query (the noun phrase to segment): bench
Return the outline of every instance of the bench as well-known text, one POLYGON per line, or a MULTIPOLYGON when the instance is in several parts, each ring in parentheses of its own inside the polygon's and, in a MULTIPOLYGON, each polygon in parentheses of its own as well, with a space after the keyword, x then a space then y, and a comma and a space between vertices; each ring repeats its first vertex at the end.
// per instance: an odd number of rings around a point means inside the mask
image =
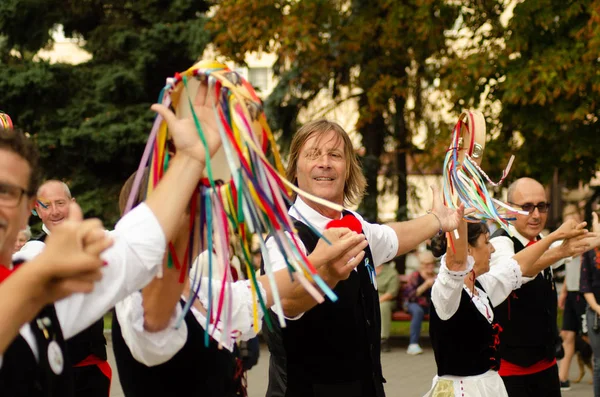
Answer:
MULTIPOLYGON (((410 313, 406 312, 403 308, 404 302, 403 293, 404 295, 404 288, 408 280, 408 275, 399 275, 398 279, 400 286, 397 299, 397 306, 396 310, 392 314, 392 321, 411 321, 412 317, 410 313)), ((429 321, 429 314, 424 315, 424 321, 429 321)))

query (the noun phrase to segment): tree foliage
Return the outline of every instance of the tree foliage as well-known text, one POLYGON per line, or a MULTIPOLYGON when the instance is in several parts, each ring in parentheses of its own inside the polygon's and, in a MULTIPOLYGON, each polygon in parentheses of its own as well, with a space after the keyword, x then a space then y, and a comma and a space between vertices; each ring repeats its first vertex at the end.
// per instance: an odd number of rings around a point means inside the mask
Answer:
MULTIPOLYGON (((215 40, 220 52, 243 64, 246 52, 261 51, 276 54, 275 72, 280 78, 279 84, 267 101, 270 119, 288 140, 296 129, 298 110, 312 101, 321 90, 328 90, 332 99, 339 99, 343 88, 359 91, 359 119, 356 130, 361 134, 366 153, 362 160, 369 187, 361 208, 367 219, 377 219, 377 178, 380 168, 380 159, 386 143, 391 142, 400 158, 398 164, 405 164, 404 155, 412 150, 410 139, 421 118, 421 89, 431 84, 430 77, 426 69, 426 59, 447 52, 444 31, 452 26, 457 16, 457 7, 445 1, 429 0, 391 1, 381 0, 326 1, 322 0, 249 0, 244 2, 225 0, 219 3, 218 10, 207 26, 215 33, 215 40), (414 107, 407 106, 408 99, 413 97, 414 107)), ((406 183, 398 193, 406 203, 406 183)), ((405 165, 398 176, 405 180, 405 165)))
POLYGON ((61 179, 68 183, 87 216, 99 216, 110 226, 118 217, 117 199, 121 184, 137 167, 153 118, 148 106, 155 101, 167 77, 188 67, 201 56, 210 37, 204 28, 208 6, 206 1, 166 0, 3 0, 0 4, 0 108, 11 116, 16 126, 30 133, 40 149, 44 177, 61 179), (93 59, 79 65, 53 64, 33 59, 36 52, 52 45, 52 31, 62 25, 66 36, 81 40, 93 59))
POLYGON ((497 133, 486 152, 489 168, 497 168, 505 163, 511 152, 518 157, 512 176, 530 176, 549 183, 556 168, 562 181, 570 185, 589 181, 600 165, 600 147, 599 143, 600 87, 599 61, 600 47, 600 1, 589 0, 577 1, 543 0, 518 2, 514 8, 512 17, 504 27, 499 16, 505 11, 506 2, 500 0, 468 1, 462 17, 463 34, 457 29, 457 35, 469 38, 467 46, 451 55, 442 72, 444 85, 452 95, 452 100, 460 106, 477 106, 483 98, 489 114, 494 114, 493 105, 502 107, 496 118, 489 118, 497 133))
POLYGON ((10 114, 17 126, 29 132, 42 151, 44 176, 66 180, 88 216, 100 216, 110 225, 117 217, 116 198, 121 184, 136 167, 154 115, 148 110, 168 76, 191 65, 212 40, 220 52, 242 65, 247 51, 276 53, 277 86, 265 102, 271 126, 282 133, 284 144, 297 129, 298 113, 325 90, 333 100, 343 100, 348 93, 359 100, 359 120, 356 126, 366 151, 362 160, 370 188, 362 206, 368 220, 377 218, 377 179, 384 151, 396 159, 387 174, 397 183, 401 219, 406 216, 406 157, 418 152, 410 141, 418 129, 428 132, 425 150, 439 164, 447 143, 449 128, 437 120, 443 103, 430 101, 430 92, 445 93, 456 115, 464 108, 483 106, 491 132, 483 167, 495 176, 513 152, 517 155, 513 176, 530 175, 547 183, 556 168, 568 184, 586 181, 598 168, 600 149, 598 142, 600 23, 600 0, 563 1, 557 0, 467 0, 458 2, 449 0, 224 0, 217 2, 212 19, 207 16, 209 0, 2 0, 0 8, 0 109, 10 114), (52 64, 35 58, 39 50, 49 48, 58 25, 69 38, 80 40, 93 59, 78 65, 52 64), (501 17, 514 6, 508 23, 501 17))

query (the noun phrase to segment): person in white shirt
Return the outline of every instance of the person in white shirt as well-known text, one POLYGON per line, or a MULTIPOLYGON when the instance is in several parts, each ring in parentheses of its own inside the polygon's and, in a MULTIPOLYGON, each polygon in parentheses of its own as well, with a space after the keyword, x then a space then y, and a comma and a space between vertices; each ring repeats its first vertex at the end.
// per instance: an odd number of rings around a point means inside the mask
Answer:
MULTIPOLYGON (((75 397, 105 397, 109 395, 112 378, 112 369, 109 364, 106 349, 106 340, 104 336, 104 318, 100 319, 76 335, 66 341, 68 359, 73 368, 75 397)), ((44 182, 38 189, 35 211, 42 221, 42 233, 37 236, 23 247, 23 254, 31 257, 36 250, 43 250, 46 238, 67 219, 70 213, 71 204, 76 202, 67 184, 59 180, 50 180, 44 182)))
POLYGON ((490 243, 489 232, 486 223, 467 223, 463 221, 459 229, 459 237, 452 245, 448 244, 446 254, 442 257, 440 271, 432 289, 432 307, 430 321, 430 333, 438 371, 427 397, 454 395, 493 397, 508 396, 502 380, 498 374, 500 363, 497 347, 502 337, 502 329, 494 320, 494 307, 503 302, 512 291, 521 287, 524 276, 535 275, 544 269, 536 261, 556 240, 572 238, 585 234, 584 223, 578 224, 574 221, 565 222, 560 228, 534 245, 505 260, 504 265, 490 267, 490 258, 495 249, 490 243))
MULTIPOLYGON (((590 249, 590 242, 586 236, 582 236, 553 244, 539 259, 539 265, 545 269, 528 280, 527 284, 513 293, 494 310, 497 321, 504 328, 503 339, 499 347, 501 362, 500 374, 511 397, 533 397, 541 395, 552 397, 559 397, 561 385, 559 379, 556 358, 558 350, 561 346, 557 326, 557 293, 553 278, 552 267, 561 264, 564 259, 581 254, 590 249)), ((521 178, 509 185, 507 200, 511 205, 523 211, 515 215, 515 220, 509 227, 510 234, 501 229, 493 234, 491 240, 495 250, 490 262, 491 268, 503 264, 521 250, 530 245, 537 244, 545 227, 551 205, 547 200, 545 188, 536 180, 529 178, 521 178)))
MULTIPOLYGON (((310 254, 318 238, 305 224, 310 223, 321 233, 331 221, 343 219, 357 226, 369 242, 362 262, 346 281, 325 278, 339 298, 337 302, 327 301, 319 306, 313 297, 300 288, 282 302, 284 314, 291 320, 281 332, 267 333, 271 355, 268 396, 381 396, 385 395, 380 359, 380 334, 381 322, 374 266, 378 266, 414 248, 437 233, 455 229, 463 215, 463 208, 454 211, 445 207, 435 192, 432 210, 427 215, 405 222, 395 222, 385 225, 367 222, 357 212, 335 210, 313 200, 298 196, 288 213, 296 221, 304 251, 310 254), (317 335, 310 339, 304 335, 317 335)), ((293 136, 286 176, 301 189, 320 199, 347 206, 359 203, 364 193, 366 182, 350 138, 339 124, 326 120, 316 120, 306 124, 293 136)), ((263 256, 273 269, 286 268, 286 258, 278 251, 275 236, 267 240, 268 255, 263 256)))
MULTIPOLYGON (((91 293, 72 295, 43 310, 31 324, 25 324, 20 330, 20 335, 5 351, 0 369, 0 395, 35 395, 39 394, 69 396, 72 384, 68 365, 64 365, 64 357, 61 346, 64 338, 69 338, 87 327, 100 318, 119 301, 141 288, 152 280, 161 264, 167 242, 174 236, 181 216, 185 209, 203 171, 206 149, 197 134, 194 122, 191 118, 179 120, 163 105, 153 105, 152 109, 165 117, 177 152, 162 180, 145 202, 122 218, 111 235, 114 241, 114 246, 102 253, 102 259, 108 264, 102 268, 102 278, 91 293), (18 370, 22 365, 27 365, 28 371, 18 370), (36 364, 41 367, 43 371, 35 371, 36 364), (37 379, 28 379, 36 373, 37 379)), ((5 144, 0 140, 1 160, 7 159, 0 169, 0 182, 20 193, 15 207, 0 207, 0 264, 10 268, 16 234, 24 227, 35 204, 38 179, 36 173, 37 161, 30 160, 37 155, 33 146, 21 137, 18 144, 28 146, 24 154, 11 143, 20 132, 3 130, 3 134, 9 142, 5 144), (26 165, 16 169, 13 163, 18 160, 26 165)), ((221 144, 212 109, 206 105, 206 93, 200 92, 194 102, 208 142, 208 153, 214 154, 221 144)))
MULTIPOLYGON (((207 330, 210 334, 209 346, 205 345, 206 318, 208 303, 207 287, 202 287, 180 326, 175 327, 190 296, 190 288, 195 290, 198 282, 206 286, 209 278, 193 279, 200 274, 195 264, 183 283, 179 282, 180 270, 167 266, 166 256, 163 263, 163 275, 138 292, 132 294, 116 305, 116 317, 113 321, 113 345, 122 388, 127 397, 170 394, 174 395, 193 394, 200 390, 205 397, 221 397, 238 395, 239 384, 236 373, 235 360, 232 354, 236 340, 247 340, 256 336, 256 331, 253 327, 253 301, 249 281, 243 280, 231 284, 231 296, 233 300, 231 318, 233 331, 231 335, 222 335, 223 328, 221 323, 211 324, 207 330), (189 377, 195 378, 194 384, 180 381, 189 377), (189 359, 194 359, 194 364, 190 366, 189 359)), ((339 228, 325 233, 332 245, 322 243, 309 258, 322 275, 327 263, 328 274, 336 273, 340 279, 344 279, 360 261, 366 242, 364 236, 339 228)), ((181 218, 181 223, 173 244, 177 256, 183 257, 189 238, 188 215, 181 218)), ((291 283, 288 271, 284 269, 274 273, 281 299, 285 299, 295 285, 291 283)), ((266 276, 259 276, 258 283, 268 308, 273 304, 273 296, 266 276)), ((123 209, 130 192, 135 173, 125 184, 120 195, 120 208, 123 209)), ((214 296, 218 296, 221 289, 222 275, 213 277, 212 286, 214 296)), ((141 183, 148 179, 146 171, 141 183)), ((262 319, 262 309, 258 314, 262 319)))
MULTIPOLYGON (((72 294, 90 292, 94 288, 94 283, 102 278, 101 268, 105 265, 99 254, 112 245, 112 239, 104 233, 101 223, 97 220, 82 220, 81 209, 74 203, 71 215, 62 227, 58 228, 56 235, 49 240, 49 246, 44 252, 17 271, 12 272, 4 266, 0 266, 0 319, 0 368, 2 364, 2 355, 18 334, 21 327, 33 318, 45 306, 72 294)), ((5 200, 0 197, 0 206, 5 200)))

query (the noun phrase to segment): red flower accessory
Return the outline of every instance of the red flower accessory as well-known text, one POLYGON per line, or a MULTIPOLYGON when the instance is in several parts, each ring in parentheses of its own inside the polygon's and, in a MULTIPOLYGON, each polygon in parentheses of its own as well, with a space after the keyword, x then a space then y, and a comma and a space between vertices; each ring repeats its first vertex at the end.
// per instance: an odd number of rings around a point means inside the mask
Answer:
POLYGON ((345 214, 342 218, 337 220, 333 220, 328 223, 325 228, 327 229, 334 228, 340 228, 344 227, 356 232, 357 233, 362 233, 362 225, 358 219, 354 215, 350 214, 345 214))

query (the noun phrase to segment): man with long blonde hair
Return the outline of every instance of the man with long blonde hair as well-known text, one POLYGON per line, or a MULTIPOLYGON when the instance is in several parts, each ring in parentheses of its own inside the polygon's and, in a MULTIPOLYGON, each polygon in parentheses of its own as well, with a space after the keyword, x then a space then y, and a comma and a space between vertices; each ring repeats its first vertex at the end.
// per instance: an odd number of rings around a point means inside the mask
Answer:
MULTIPOLYGON (((281 332, 267 335, 271 356, 269 388, 266 396, 384 396, 383 377, 380 360, 380 313, 374 267, 379 266, 410 250, 438 233, 454 230, 463 216, 463 207, 456 211, 446 208, 434 192, 433 208, 427 215, 405 222, 396 222, 385 225, 367 223, 358 213, 345 210, 341 212, 317 201, 298 196, 289 211, 307 253, 315 247, 318 237, 304 222, 308 221, 321 233, 331 221, 339 220, 344 216, 344 220, 354 224, 369 242, 369 246, 352 260, 362 261, 346 280, 334 282, 325 276, 325 280, 338 296, 338 302, 327 301, 320 305, 300 287, 295 293, 282 301, 284 313, 290 320, 281 332)), ((348 206, 360 203, 365 191, 366 181, 348 135, 339 124, 326 120, 317 120, 305 124, 293 137, 286 177, 301 189, 320 199, 325 199, 339 205, 348 206)), ((274 238, 267 240, 268 259, 275 270, 286 266, 286 260, 278 250, 274 238)))

